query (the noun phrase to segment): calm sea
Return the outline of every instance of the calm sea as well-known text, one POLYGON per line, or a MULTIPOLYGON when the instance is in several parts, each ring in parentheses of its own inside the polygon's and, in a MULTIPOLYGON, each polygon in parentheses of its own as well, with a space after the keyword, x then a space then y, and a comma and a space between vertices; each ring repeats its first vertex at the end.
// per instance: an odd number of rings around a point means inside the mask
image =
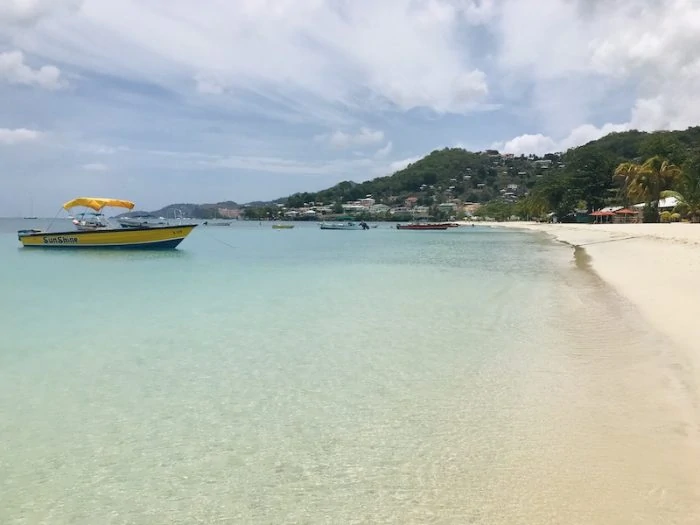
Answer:
POLYGON ((694 385, 686 383, 687 365, 670 344, 654 333, 566 247, 533 234, 477 227, 435 232, 398 231, 386 225, 367 231, 321 231, 313 223, 282 231, 252 223, 197 228, 175 251, 159 253, 30 250, 19 247, 14 231, 33 222, 0 220, 0 524, 411 524, 700 524, 699 460, 694 385))

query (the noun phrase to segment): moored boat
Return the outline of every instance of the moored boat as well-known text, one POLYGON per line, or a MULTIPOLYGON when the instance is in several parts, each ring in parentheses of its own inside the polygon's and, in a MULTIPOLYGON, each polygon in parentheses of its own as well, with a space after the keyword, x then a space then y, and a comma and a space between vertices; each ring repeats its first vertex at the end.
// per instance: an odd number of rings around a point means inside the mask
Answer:
POLYGON ((77 214, 72 220, 72 224, 79 230, 84 231, 92 231, 109 228, 109 224, 102 213, 94 213, 86 212, 77 214))
POLYGON ((410 224, 397 224, 396 228, 399 230, 446 230, 451 226, 447 223, 412 223, 410 224))
MULTIPOLYGON (((128 228, 114 227, 102 216, 105 226, 92 229, 85 229, 81 224, 76 224, 76 231, 65 231, 57 232, 43 231, 35 229, 18 231, 18 239, 24 247, 65 248, 110 248, 133 249, 175 249, 197 225, 189 224, 137 227, 128 228)), ((80 197, 64 204, 63 208, 67 210, 75 207, 82 206, 92 209, 98 214, 106 206, 133 209, 134 203, 125 200, 101 198, 80 197)))
POLYGON ((320 229, 325 230, 368 230, 369 226, 364 222, 347 221, 349 222, 324 223, 326 222, 320 224, 320 229))
POLYGON ((285 229, 293 229, 294 227, 294 225, 284 224, 273 224, 272 227, 274 229, 280 230, 285 229))
POLYGON ((162 217, 157 217, 150 214, 135 214, 137 215, 127 216, 117 218, 117 222, 121 225, 122 228, 129 228, 144 227, 168 225, 167 221, 162 217))

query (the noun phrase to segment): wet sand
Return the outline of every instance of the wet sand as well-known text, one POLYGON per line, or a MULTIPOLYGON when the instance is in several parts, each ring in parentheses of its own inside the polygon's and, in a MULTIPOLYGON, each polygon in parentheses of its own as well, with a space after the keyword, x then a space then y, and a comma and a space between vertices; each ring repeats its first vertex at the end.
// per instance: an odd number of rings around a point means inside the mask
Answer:
POLYGON ((683 223, 671 224, 635 224, 603 225, 577 224, 543 224, 523 222, 480 223, 496 227, 515 228, 545 233, 560 241, 585 250, 593 270, 619 293, 635 305, 648 323, 673 341, 693 354, 698 382, 700 386, 700 258, 700 225, 683 223))

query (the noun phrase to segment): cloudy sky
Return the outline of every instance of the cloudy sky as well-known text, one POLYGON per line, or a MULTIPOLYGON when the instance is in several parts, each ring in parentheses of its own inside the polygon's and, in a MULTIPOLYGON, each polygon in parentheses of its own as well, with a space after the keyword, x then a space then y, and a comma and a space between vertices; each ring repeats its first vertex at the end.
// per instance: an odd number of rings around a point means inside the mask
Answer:
POLYGON ((694 0, 205 0, 0 0, 0 215, 27 215, 33 201, 35 214, 53 214, 63 201, 79 195, 99 195, 135 199, 138 209, 154 209, 171 202, 247 201, 280 197, 295 191, 321 189, 341 180, 364 180, 394 171, 436 148, 459 145, 475 151, 491 147, 516 153, 558 151, 622 129, 680 129, 700 123, 700 1, 694 0))

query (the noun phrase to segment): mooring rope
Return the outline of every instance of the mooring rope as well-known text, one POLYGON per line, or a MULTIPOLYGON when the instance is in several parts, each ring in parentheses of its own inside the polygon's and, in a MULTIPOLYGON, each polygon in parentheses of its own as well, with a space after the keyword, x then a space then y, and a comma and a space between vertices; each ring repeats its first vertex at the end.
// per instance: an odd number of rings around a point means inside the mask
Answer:
MULTIPOLYGON (((206 232, 206 236, 207 235, 216 241, 230 248, 237 249, 237 247, 229 243, 228 242, 218 238, 214 235, 207 231, 207 226, 203 226, 206 232)), ((199 225, 202 226, 204 225, 199 225)))
POLYGON ((599 244, 603 243, 607 243, 636 239, 641 238, 637 236, 628 236, 630 237, 619 238, 609 239, 598 241, 594 241, 586 243, 576 244, 576 246, 585 246, 599 244))

